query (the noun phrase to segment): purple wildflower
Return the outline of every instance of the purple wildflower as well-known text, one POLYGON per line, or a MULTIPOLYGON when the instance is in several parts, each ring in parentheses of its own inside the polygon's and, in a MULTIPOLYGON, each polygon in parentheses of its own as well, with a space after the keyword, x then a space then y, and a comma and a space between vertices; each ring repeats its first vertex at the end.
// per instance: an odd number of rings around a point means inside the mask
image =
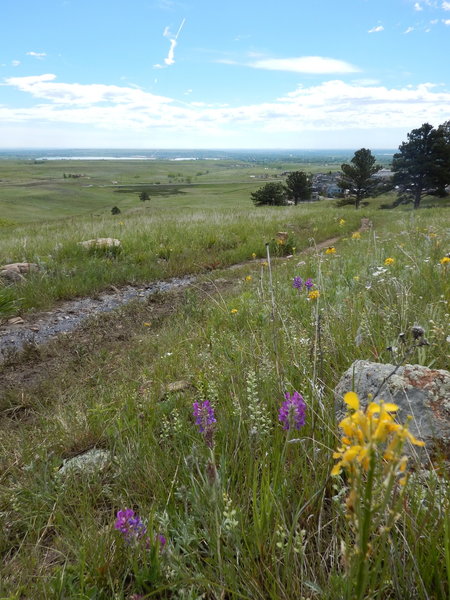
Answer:
POLYGON ((159 545, 160 549, 163 549, 167 542, 166 538, 161 534, 156 534, 155 539, 159 545))
POLYGON ((314 287, 314 284, 311 278, 308 278, 305 282, 305 286, 308 292, 314 287))
POLYGON ((299 430, 305 423, 306 404, 302 396, 296 391, 291 395, 285 392, 285 398, 279 411, 279 420, 283 425, 283 430, 295 429, 299 430))
POLYGON ((199 428, 199 430, 204 436, 207 445, 211 448, 213 447, 214 424, 216 421, 214 410, 208 399, 202 402, 193 402, 193 414, 195 418, 195 421, 199 428))
POLYGON ((126 509, 118 511, 114 527, 123 534, 124 538, 128 542, 135 540, 141 539, 146 535, 147 529, 145 525, 132 509, 126 509))
POLYGON ((198 426, 201 433, 205 433, 216 421, 214 410, 209 401, 210 400, 206 400, 202 402, 193 402, 193 414, 195 418, 195 421, 198 426))
POLYGON ((303 286, 303 281, 301 277, 299 276, 295 276, 293 280, 293 287, 301 291, 301 290, 303 286))

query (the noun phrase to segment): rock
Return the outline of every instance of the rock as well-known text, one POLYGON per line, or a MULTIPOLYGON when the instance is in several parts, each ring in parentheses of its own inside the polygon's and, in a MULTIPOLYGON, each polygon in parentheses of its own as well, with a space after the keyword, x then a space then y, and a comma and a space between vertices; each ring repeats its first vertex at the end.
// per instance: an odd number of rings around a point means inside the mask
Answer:
POLYGON ((343 416, 346 407, 342 399, 345 393, 352 390, 358 394, 363 408, 372 400, 368 398, 369 394, 375 395, 382 385, 375 401, 383 400, 399 405, 398 421, 404 423, 409 414, 413 417, 409 425, 409 429, 413 435, 425 442, 425 448, 405 448, 406 453, 418 455, 424 465, 429 464, 429 457, 442 457, 446 460, 450 460, 450 372, 443 370, 435 370, 419 365, 403 365, 391 376, 396 367, 390 364, 381 364, 358 360, 343 375, 335 390, 336 407, 339 419, 343 416))
POLYGON ((0 267, 0 272, 7 271, 11 271, 22 274, 27 274, 31 272, 35 272, 39 271, 39 266, 34 263, 23 262, 21 263, 12 263, 4 265, 0 267))
POLYGON ((20 317, 14 317, 9 319, 8 319, 7 323, 10 325, 20 325, 24 323, 25 323, 24 319, 20 317))
POLYGON ((64 477, 69 474, 76 473, 84 476, 93 475, 105 470, 111 462, 111 455, 109 451, 93 448, 86 452, 69 459, 64 460, 62 465, 58 472, 59 477, 64 477))
POLYGON ((160 399, 161 400, 165 399, 170 393, 175 393, 179 392, 184 391, 193 387, 192 384, 184 380, 180 380, 167 384, 162 392, 160 399))
POLYGON ((19 283, 17 282, 25 281, 25 277, 17 270, 13 269, 8 269, 10 270, 2 269, 4 270, 0 270, 0 279, 4 282, 19 283))
POLYGON ((102 249, 121 248, 121 241, 117 239, 113 238, 98 238, 79 242, 78 245, 79 245, 86 249, 102 249))

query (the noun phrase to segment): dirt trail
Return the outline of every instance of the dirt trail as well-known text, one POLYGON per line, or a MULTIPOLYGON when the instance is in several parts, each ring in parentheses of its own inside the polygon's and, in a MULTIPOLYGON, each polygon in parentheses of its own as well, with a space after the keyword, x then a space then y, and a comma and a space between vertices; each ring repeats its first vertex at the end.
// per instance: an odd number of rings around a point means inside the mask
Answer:
MULTIPOLYGON (((0 326, 0 365, 11 355, 21 351, 29 345, 36 347, 40 346, 62 334, 66 334, 74 330, 84 323, 88 318, 103 313, 110 312, 135 300, 142 301, 148 301, 149 297, 156 294, 185 288, 194 284, 198 281, 198 276, 189 275, 164 281, 159 281, 146 285, 133 286, 129 285, 118 288, 111 286, 109 291, 94 296, 61 303, 58 307, 46 312, 26 314, 18 323, 5 323, 0 326)), ((303 250, 298 256, 311 253, 333 245, 338 241, 340 237, 333 237, 303 250)), ((233 271, 245 266, 254 265, 255 261, 232 265, 222 271, 233 271)), ((371 225, 368 219, 362 219, 360 231, 367 230, 371 225)))

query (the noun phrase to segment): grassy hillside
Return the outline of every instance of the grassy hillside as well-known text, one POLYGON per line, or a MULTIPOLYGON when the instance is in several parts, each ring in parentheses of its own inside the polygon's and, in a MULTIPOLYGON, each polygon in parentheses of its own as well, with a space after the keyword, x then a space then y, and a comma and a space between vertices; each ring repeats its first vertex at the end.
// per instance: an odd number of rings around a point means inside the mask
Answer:
POLYGON ((425 475, 413 458, 406 467, 399 450, 388 460, 382 456, 386 438, 380 437, 369 474, 351 460, 352 468, 332 477, 333 453, 343 444, 334 412, 334 389, 343 372, 358 358, 400 365, 407 352, 408 362, 448 369, 450 355, 448 339, 450 282, 448 219, 446 209, 378 211, 334 208, 331 203, 264 209, 242 204, 237 193, 228 206, 211 188, 205 206, 151 204, 117 216, 81 217, 2 229, 2 257, 39 262, 42 270, 13 292, 24 308, 50 306, 59 298, 92 292, 114 282, 148 280, 188 272, 204 273, 196 285, 183 292, 157 296, 150 303, 131 305, 116 314, 93 319, 84 329, 41 349, 32 347, 2 367, 0 513, 4 534, 0 540, 3 563, 0 594, 7 598, 114 599, 160 598, 361 600, 424 599, 446 600, 450 592, 450 486, 448 469, 438 459, 425 475), (115 256, 82 253, 76 241, 102 235, 120 237, 124 250, 115 256), (285 394, 301 393, 305 403, 304 425, 279 420, 285 394), (65 468, 68 460, 94 450, 98 458, 85 470, 65 468), (287 244, 270 243, 271 255, 282 259, 265 265, 266 245, 281 230, 290 234, 287 244), (332 248, 301 255, 301 250, 333 235, 340 236, 332 248), (422 325, 428 345, 414 346, 410 328, 422 325), (374 227, 355 236, 361 216, 370 217, 374 227), (245 259, 239 270, 210 271, 245 259), (311 278, 310 291, 293 283, 311 278), (133 509, 135 521, 125 520, 124 509, 133 509), (281 258, 295 246, 293 258, 281 258), (389 482, 381 470, 391 468, 389 482))

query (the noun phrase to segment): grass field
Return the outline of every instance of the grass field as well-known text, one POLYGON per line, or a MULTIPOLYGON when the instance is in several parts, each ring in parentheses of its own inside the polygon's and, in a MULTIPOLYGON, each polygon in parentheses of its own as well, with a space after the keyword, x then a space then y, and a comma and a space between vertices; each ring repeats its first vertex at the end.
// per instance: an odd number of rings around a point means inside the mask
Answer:
POLYGON ((0 415, 0 513, 4 534, 0 540, 3 563, 0 596, 10 599, 136 600, 140 598, 333 600, 394 599, 446 600, 450 592, 450 486, 448 470, 438 460, 425 476, 410 459, 406 486, 400 485, 401 453, 388 462, 373 447, 373 469, 332 476, 333 454, 342 443, 334 412, 334 389, 343 372, 357 359, 400 364, 399 335, 420 324, 429 344, 411 349, 408 362, 447 369, 450 356, 448 338, 450 287, 446 256, 449 244, 448 208, 377 210, 380 199, 364 210, 337 209, 331 201, 292 207, 254 208, 249 200, 249 183, 211 181, 179 188, 186 193, 152 198, 146 207, 136 199, 116 217, 104 213, 73 216, 1 228, 1 260, 27 260, 39 263, 42 270, 9 292, 23 310, 53 306, 58 299, 92 293, 110 284, 149 280, 190 272, 203 274, 196 285, 185 291, 156 297, 151 303, 131 305, 116 314, 95 318, 81 330, 44 348, 32 348, 1 368, 5 383, 0 415), (283 429, 278 413, 286 394, 301 393, 306 404, 305 425, 283 429), (82 253, 78 240, 110 235, 122 239, 123 251, 115 256, 82 253), (104 452, 90 470, 64 470, 65 461, 91 450, 104 452), (294 257, 264 265, 266 246, 280 230, 290 233, 286 246, 270 243, 273 258, 295 247, 294 257), (333 236, 339 237, 334 253, 321 250, 302 255, 301 250, 333 236), (312 280, 312 295, 293 286, 295 276, 312 280), (380 471, 388 464, 399 470, 388 486, 380 471), (371 219, 373 228, 353 237, 363 216, 371 219), (247 262, 234 272, 214 269, 243 261, 247 262), (134 522, 127 512, 117 524, 118 511, 134 510, 134 522))

